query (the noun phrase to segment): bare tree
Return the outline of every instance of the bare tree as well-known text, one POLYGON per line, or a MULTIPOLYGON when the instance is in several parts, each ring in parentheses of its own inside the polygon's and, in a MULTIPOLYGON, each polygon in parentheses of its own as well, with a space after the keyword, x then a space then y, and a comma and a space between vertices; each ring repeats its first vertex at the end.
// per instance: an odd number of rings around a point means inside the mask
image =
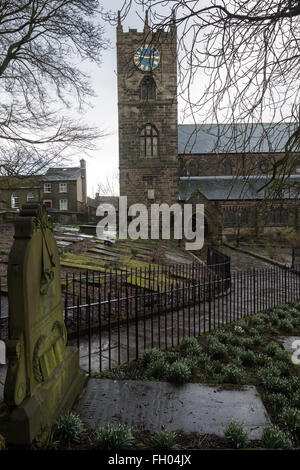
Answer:
POLYGON ((300 71, 300 0, 168 0, 125 0, 121 12, 122 19, 135 4, 149 10, 152 31, 169 27, 175 23, 178 27, 179 93, 184 103, 183 116, 195 122, 203 122, 214 123, 210 132, 215 132, 217 123, 217 145, 221 144, 223 150, 232 148, 233 143, 238 143, 242 147, 235 150, 241 152, 249 147, 249 143, 257 142, 251 152, 261 152, 268 141, 270 153, 279 143, 284 149, 284 157, 274 162, 272 182, 276 181, 275 190, 278 190, 278 180, 284 181, 285 177, 293 171, 300 148, 300 89, 299 85, 300 71), (277 123, 259 128, 264 130, 258 134, 257 122, 277 123), (294 123, 287 127, 284 123, 294 123))
POLYGON ((117 196, 119 193, 119 175, 118 171, 114 171, 110 176, 106 176, 105 180, 98 183, 96 192, 99 193, 99 196, 117 196))
POLYGON ((108 44, 104 37, 103 27, 100 23, 103 16, 103 11, 98 0, 2 0, 0 4, 0 92, 1 96, 0 111, 0 175, 8 175, 12 176, 36 174, 48 167, 58 164, 75 152, 82 152, 93 148, 95 139, 101 135, 100 131, 84 124, 81 119, 74 120, 74 104, 81 111, 88 98, 94 95, 87 76, 77 65, 86 60, 100 64, 102 51, 108 44))

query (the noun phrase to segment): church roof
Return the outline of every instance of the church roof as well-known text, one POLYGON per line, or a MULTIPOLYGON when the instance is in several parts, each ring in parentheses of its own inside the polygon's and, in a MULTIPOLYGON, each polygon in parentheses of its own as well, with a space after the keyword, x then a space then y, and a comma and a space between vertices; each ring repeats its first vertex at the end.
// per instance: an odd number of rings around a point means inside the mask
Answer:
MULTIPOLYGON (((237 177, 227 176, 208 176, 204 177, 181 177, 179 181, 179 199, 183 201, 188 201, 194 192, 199 191, 209 200, 262 200, 265 196, 265 189, 261 190, 262 188, 270 177, 260 176, 237 177)), ((284 190, 283 199, 300 199, 299 189, 297 190, 292 188, 284 190)), ((289 181, 300 185, 300 176, 290 176, 289 181)))
MULTIPOLYGON (((178 125, 178 154, 204 154, 217 153, 222 154, 231 153, 265 153, 274 152, 279 153, 284 151, 284 146, 288 138, 298 126, 293 123, 288 123, 270 124, 259 123, 255 124, 190 124, 178 125)), ((300 145, 299 147, 293 151, 300 151, 300 145)))
POLYGON ((65 168, 60 167, 56 168, 50 168, 42 178, 43 181, 76 181, 81 175, 81 168, 79 167, 67 167, 65 168))

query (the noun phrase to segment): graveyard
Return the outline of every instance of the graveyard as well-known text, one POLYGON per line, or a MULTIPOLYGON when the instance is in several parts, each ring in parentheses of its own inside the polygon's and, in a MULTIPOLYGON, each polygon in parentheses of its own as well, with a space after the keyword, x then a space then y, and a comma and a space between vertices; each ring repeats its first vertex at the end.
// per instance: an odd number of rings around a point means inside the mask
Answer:
MULTIPOLYGON (((126 248, 128 241, 117 243, 109 251, 101 240, 82 236, 70 227, 67 235, 59 228, 53 226, 44 206, 36 204, 26 204, 15 223, 14 240, 7 259, 9 326, 6 344, 7 365, 0 365, 0 426, 2 449, 44 449, 55 451, 70 449, 149 450, 255 448, 299 449, 300 385, 298 346, 300 339, 300 287, 297 272, 289 271, 284 283, 266 291, 257 283, 252 284, 257 296, 262 288, 260 303, 252 302, 252 296, 232 299, 231 291, 234 285, 243 281, 244 272, 231 273, 230 281, 220 278, 222 272, 199 262, 198 270, 189 257, 167 246, 164 251, 172 262, 154 270, 157 278, 145 278, 142 285, 143 264, 140 270, 139 283, 130 281, 128 274, 135 267, 122 264, 135 245, 134 257, 140 255, 139 263, 147 263, 155 251, 149 243, 135 243, 126 248), (119 298, 116 311, 110 300, 88 302, 90 290, 79 309, 86 327, 72 335, 72 316, 66 315, 66 285, 75 275, 61 275, 61 269, 94 269, 88 254, 104 256, 114 250, 120 266, 115 266, 115 290, 108 284, 114 295, 125 282, 125 311, 120 309, 123 299, 119 298), (61 244, 68 237, 73 244, 84 241, 86 252, 78 266, 61 244), (151 293, 150 311, 146 314, 145 294, 141 294, 143 289, 151 293), (104 308, 94 318, 94 306, 104 308), (181 268, 174 271, 174 261, 181 261, 181 268), (128 286, 139 288, 128 293, 128 286), (188 293, 178 298, 180 290, 188 293), (212 284, 214 290, 205 291, 212 284)), ((89 282, 100 286, 100 276, 105 272, 107 259, 102 259, 89 282)), ((248 277, 248 289, 256 278, 248 277)), ((259 276, 271 269, 256 271, 259 276)))

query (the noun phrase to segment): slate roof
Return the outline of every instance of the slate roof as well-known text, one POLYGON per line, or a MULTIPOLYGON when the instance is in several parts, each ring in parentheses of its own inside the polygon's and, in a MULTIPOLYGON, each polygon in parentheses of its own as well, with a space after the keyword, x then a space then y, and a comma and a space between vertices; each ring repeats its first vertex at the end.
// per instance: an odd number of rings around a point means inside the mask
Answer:
MULTIPOLYGON (((213 177, 181 177, 179 183, 179 199, 182 200, 188 201, 194 192, 198 190, 209 200, 262 200, 265 196, 265 190, 259 190, 266 183, 269 178, 267 177, 250 177, 246 178, 242 177, 223 176, 213 177)), ((286 190, 283 195, 283 199, 300 199, 300 193, 291 188, 286 190)), ((299 192, 300 190, 300 176, 291 176, 290 179, 293 183, 299 183, 299 192)))
POLYGON ((69 167, 65 168, 52 168, 48 169, 46 173, 42 178, 43 181, 76 181, 81 175, 81 168, 79 167, 69 167))
MULTIPOLYGON (((296 128, 296 124, 290 123, 270 124, 258 123, 256 124, 192 124, 178 125, 178 149, 179 154, 191 154, 228 153, 273 152, 283 152, 285 144, 288 138, 296 128)), ((299 147, 293 151, 300 151, 300 145, 299 147)))

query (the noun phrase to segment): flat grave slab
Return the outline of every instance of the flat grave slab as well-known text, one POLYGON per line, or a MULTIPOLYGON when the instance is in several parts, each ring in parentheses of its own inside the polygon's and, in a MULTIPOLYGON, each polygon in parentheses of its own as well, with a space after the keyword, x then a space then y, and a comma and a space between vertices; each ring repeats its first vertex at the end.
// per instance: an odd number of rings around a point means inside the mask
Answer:
POLYGON ((175 386, 167 382, 157 382, 128 380, 90 379, 86 388, 76 409, 86 426, 93 428, 120 421, 126 422, 133 428, 153 431, 160 430, 163 425, 168 430, 181 430, 185 433, 212 434, 223 436, 224 427, 231 420, 236 420, 243 423, 251 439, 257 439, 261 438, 263 428, 271 423, 265 408, 254 386, 247 386, 239 390, 224 390, 199 384, 187 384, 180 386, 175 386))

